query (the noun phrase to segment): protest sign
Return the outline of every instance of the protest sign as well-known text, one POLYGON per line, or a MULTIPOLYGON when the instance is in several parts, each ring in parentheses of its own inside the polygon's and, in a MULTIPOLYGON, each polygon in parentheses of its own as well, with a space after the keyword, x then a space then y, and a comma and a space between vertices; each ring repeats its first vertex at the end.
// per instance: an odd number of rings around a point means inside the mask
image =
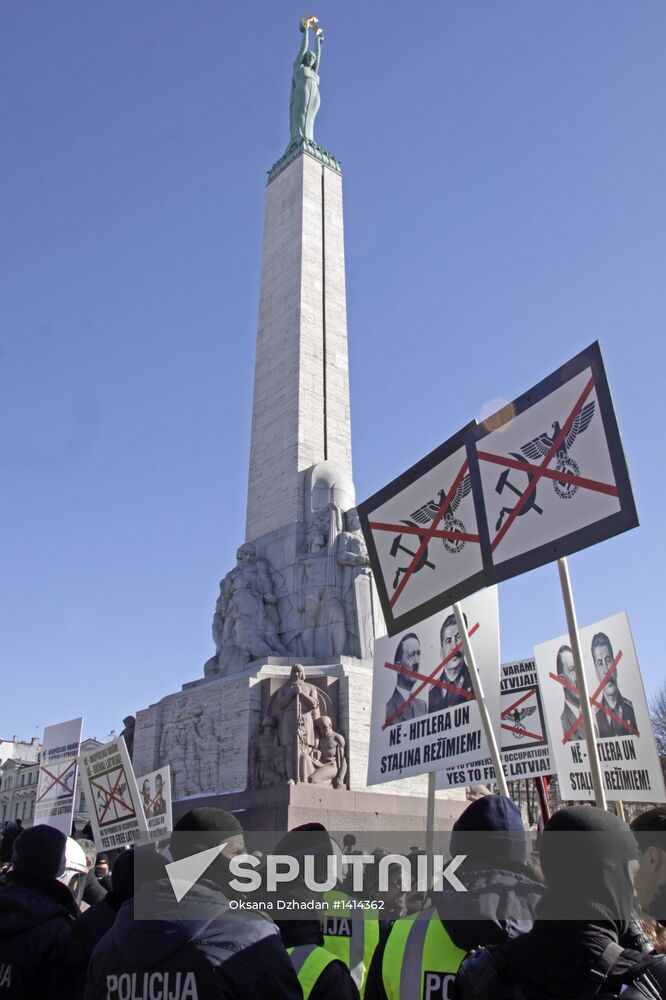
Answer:
POLYGON ((140 792, 142 805, 148 828, 150 839, 159 840, 169 835, 172 830, 172 808, 170 766, 163 767, 135 779, 140 792))
POLYGON ((470 472, 478 514, 486 583, 495 583, 554 560, 636 526, 638 522, 628 474, 599 346, 596 342, 533 388, 468 432, 470 472))
MULTIPOLYGON (((382 638, 375 642, 368 784, 375 784, 433 771, 440 771, 441 787, 463 787, 484 779, 475 777, 478 759, 487 759, 489 752, 453 612, 448 607, 400 636, 382 638)), ((461 602, 490 714, 497 722, 496 735, 499 740, 499 631, 497 593, 494 588, 477 593, 461 602)))
POLYGON ((535 661, 530 659, 501 664, 500 699, 501 755, 505 775, 509 781, 533 777, 539 777, 553 773, 550 750, 547 721, 541 695, 535 661))
POLYGON ((82 718, 45 727, 41 757, 34 815, 34 824, 44 824, 57 828, 68 837, 71 833, 77 773, 77 765, 82 727, 82 718))
MULTIPOLYGON (((600 760, 604 789, 609 800, 663 801, 665 797, 663 777, 656 748, 638 662, 626 613, 622 612, 595 624, 579 630, 585 675, 589 687, 595 742, 600 760)), ((535 656, 542 694, 552 736, 552 749, 563 800, 592 800, 594 796, 580 709, 580 699, 573 669, 573 657, 567 635, 536 646, 535 656)))
POLYGON ((465 428, 357 508, 389 635, 413 625, 483 587, 483 566, 469 471, 465 428))
POLYGON ((90 814, 97 850, 107 850, 144 839, 148 829, 130 759, 122 735, 113 741, 79 755, 81 779, 90 808, 90 814))

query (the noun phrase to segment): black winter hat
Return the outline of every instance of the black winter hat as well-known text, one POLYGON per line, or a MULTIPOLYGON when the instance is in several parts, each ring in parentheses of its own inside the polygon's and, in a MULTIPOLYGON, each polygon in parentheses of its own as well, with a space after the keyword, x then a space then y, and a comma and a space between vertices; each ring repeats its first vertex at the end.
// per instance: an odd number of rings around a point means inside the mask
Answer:
POLYGON ((488 863, 510 860, 521 863, 525 861, 526 849, 526 840, 523 822, 519 808, 510 798, 499 795, 485 795, 470 804, 454 823, 450 840, 450 854, 469 854, 472 862, 478 858, 488 863), (469 837, 464 834, 493 834, 487 837, 469 837))
POLYGON ((125 902, 129 899, 146 883, 165 877, 165 866, 168 860, 162 855, 149 848, 132 848, 121 853, 115 860, 111 875, 111 882, 114 893, 125 902))
POLYGON ((621 934, 628 924, 633 900, 633 886, 628 863, 638 857, 637 841, 626 823, 614 814, 593 806, 580 805, 563 808, 554 813, 544 828, 540 846, 541 866, 548 885, 548 892, 539 908, 539 915, 555 919, 570 918, 574 912, 582 919, 585 914, 594 912, 613 920, 621 934))
POLYGON ((220 809, 209 807, 201 807, 188 811, 174 826, 170 844, 171 854, 175 861, 194 852, 216 846, 224 839, 241 835, 243 831, 239 822, 232 814, 220 809))
POLYGON ((43 823, 25 830, 14 840, 12 860, 12 869, 18 874, 23 873, 35 876, 58 878, 65 871, 67 837, 60 831, 43 823))

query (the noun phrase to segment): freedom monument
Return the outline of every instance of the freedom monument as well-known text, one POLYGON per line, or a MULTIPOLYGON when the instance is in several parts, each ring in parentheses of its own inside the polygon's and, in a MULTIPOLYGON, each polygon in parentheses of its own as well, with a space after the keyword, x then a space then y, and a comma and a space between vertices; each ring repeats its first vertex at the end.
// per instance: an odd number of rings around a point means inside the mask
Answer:
MULTIPOLYGON (((245 829, 271 830, 319 819, 331 829, 422 829, 425 823, 427 776, 366 788, 374 638, 386 631, 356 510, 352 471, 341 168, 337 158, 314 141, 314 124, 320 104, 319 77, 323 33, 314 17, 300 21, 301 41, 293 66, 287 149, 268 172, 257 340, 245 541, 238 546, 236 564, 222 578, 212 621, 213 650, 200 678, 137 714, 133 754, 134 771, 139 774, 170 764, 176 817, 196 802, 242 812, 245 829)), ((457 815, 460 802, 438 801, 442 817, 457 815)))

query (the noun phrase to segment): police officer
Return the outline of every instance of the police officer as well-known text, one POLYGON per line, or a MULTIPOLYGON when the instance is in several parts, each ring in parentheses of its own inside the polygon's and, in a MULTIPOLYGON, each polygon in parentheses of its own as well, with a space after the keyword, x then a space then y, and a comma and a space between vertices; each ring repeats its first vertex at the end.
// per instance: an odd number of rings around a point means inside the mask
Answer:
MULTIPOLYGON (((380 933, 378 911, 363 910, 350 907, 350 896, 340 885, 322 894, 330 910, 322 920, 323 946, 348 969, 362 998, 364 994, 365 983, 375 949, 379 943, 380 933)), ((315 860, 315 870, 318 881, 325 881, 328 857, 336 853, 335 848, 325 827, 319 823, 308 823, 295 828, 281 841, 281 853, 311 853, 315 860)))
POLYGON ((230 883, 229 860, 235 854, 244 852, 243 832, 235 817, 217 808, 192 809, 176 823, 170 842, 171 855, 175 862, 214 848, 221 850, 191 886, 186 869, 187 892, 178 902, 169 878, 148 882, 120 910, 111 929, 95 948, 88 970, 85 1000, 121 1000, 125 996, 148 997, 153 1000, 218 1000, 221 996, 257 1000, 300 1000, 302 995, 296 974, 274 923, 259 914, 235 907, 230 883))
POLYGON ((385 942, 380 943, 373 959, 364 1000, 446 1000, 453 995, 456 973, 468 950, 482 943, 499 942, 528 930, 532 926, 534 911, 544 889, 529 876, 524 864, 526 851, 525 835, 519 809, 511 800, 503 796, 487 795, 471 803, 454 824, 450 846, 451 855, 466 854, 465 866, 455 873, 465 886, 466 892, 441 892, 432 894, 433 906, 405 920, 396 920, 385 942))
POLYGON ((307 885, 303 875, 306 856, 312 856, 313 872, 317 884, 323 884, 327 878, 326 868, 332 845, 324 827, 316 823, 306 825, 288 833, 277 844, 274 853, 294 857, 301 865, 299 877, 289 885, 288 895, 298 908, 282 914, 276 921, 297 974, 305 999, 318 1000, 359 1000, 359 991, 345 963, 324 947, 322 926, 314 910, 309 909, 312 903, 323 903, 321 894, 307 885))
POLYGON ((63 973, 64 952, 79 912, 74 896, 68 887, 57 879, 65 873, 67 839, 63 833, 47 825, 38 825, 22 832, 14 842, 11 871, 5 886, 0 889, 0 997, 15 1000, 53 1000, 70 996, 63 973))

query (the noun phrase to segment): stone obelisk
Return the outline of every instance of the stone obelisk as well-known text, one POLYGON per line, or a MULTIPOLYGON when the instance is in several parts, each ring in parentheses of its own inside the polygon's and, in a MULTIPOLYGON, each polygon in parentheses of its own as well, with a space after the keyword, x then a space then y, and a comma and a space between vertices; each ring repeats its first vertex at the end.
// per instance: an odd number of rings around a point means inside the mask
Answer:
POLYGON ((330 460, 351 481, 351 445, 342 196, 342 178, 335 160, 304 140, 274 167, 267 186, 256 358, 246 528, 246 539, 251 542, 287 525, 304 519, 303 498, 304 472, 317 463, 330 460))

